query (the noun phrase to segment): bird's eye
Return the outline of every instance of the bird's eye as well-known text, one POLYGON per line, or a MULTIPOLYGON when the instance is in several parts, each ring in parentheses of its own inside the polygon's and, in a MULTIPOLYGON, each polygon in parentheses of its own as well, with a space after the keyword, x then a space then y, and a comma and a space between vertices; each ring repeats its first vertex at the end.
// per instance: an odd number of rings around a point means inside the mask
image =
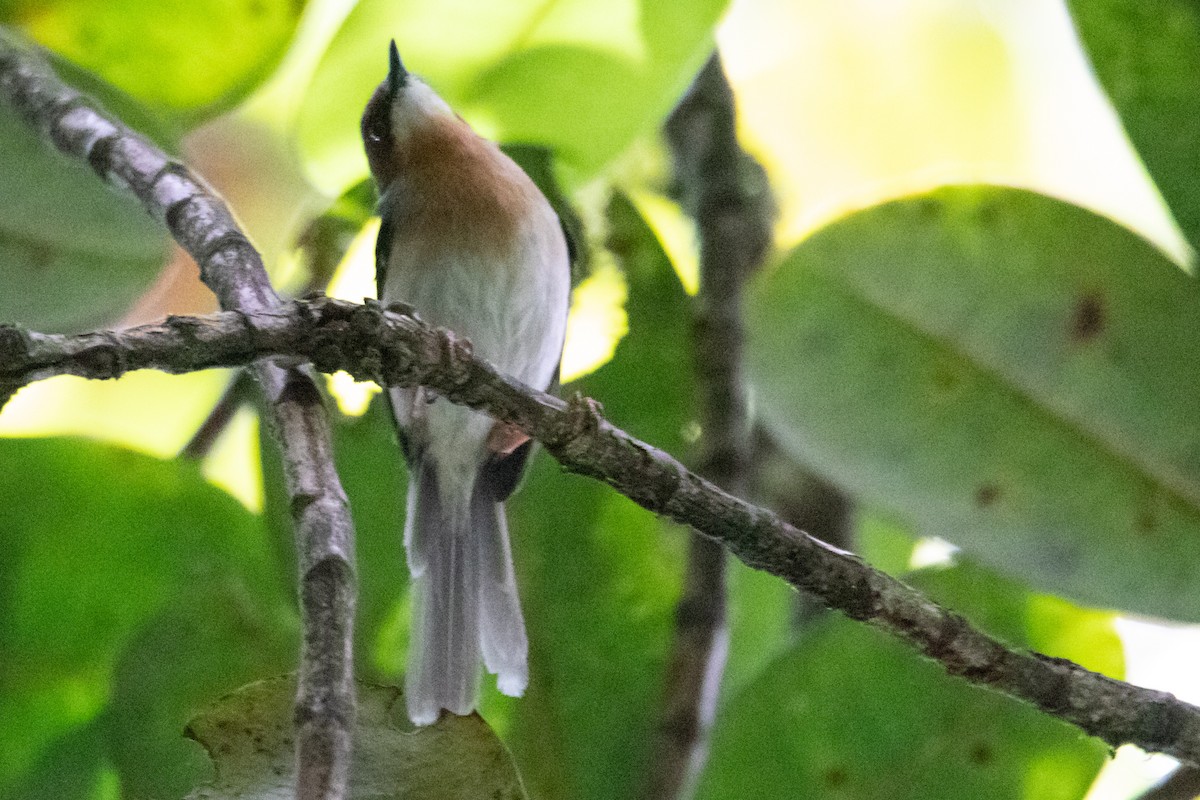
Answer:
POLYGON ((392 141, 391 114, 391 102, 384 93, 384 87, 380 86, 372 97, 365 110, 361 122, 361 133, 364 145, 370 150, 379 151, 387 149, 392 141))
POLYGON ((387 135, 387 123, 385 118, 380 114, 375 114, 369 126, 368 135, 372 142, 380 142, 384 141, 387 135))

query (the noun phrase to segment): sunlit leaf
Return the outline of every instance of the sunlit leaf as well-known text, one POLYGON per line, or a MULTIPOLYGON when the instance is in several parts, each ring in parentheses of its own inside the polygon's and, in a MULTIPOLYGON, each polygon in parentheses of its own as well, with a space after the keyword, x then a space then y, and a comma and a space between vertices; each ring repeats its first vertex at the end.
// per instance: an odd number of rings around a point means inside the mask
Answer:
POLYGON ((1200 619, 1200 571, 1195 541, 1200 529, 1200 396, 1193 366, 1200 361, 1200 342, 1188 333, 1200 326, 1196 284, 1143 240, 1109 221, 1058 201, 1010 189, 958 187, 871 209, 835 224, 807 241, 758 285, 751 304, 750 369, 765 418, 791 452, 881 509, 897 515, 921 535, 936 535, 1033 584, 1095 604, 1191 620, 1200 619))
POLYGON ((142 0, 75 0, 71 2, 19 2, 4 11, 2 21, 21 27, 40 43, 155 108, 195 117, 229 108, 263 80, 277 64, 296 25, 302 6, 297 0, 195 0, 185 3, 159 3, 142 0))
POLYGON ((348 17, 318 68, 299 118, 299 139, 315 180, 329 191, 336 191, 367 174, 357 122, 371 93, 387 73, 387 42, 395 37, 407 68, 424 77, 451 105, 491 138, 547 146, 579 174, 590 175, 620 152, 639 134, 654 129, 711 48, 712 28, 726 4, 724 0, 680 4, 630 0, 528 0, 492 5, 465 0, 397 4, 388 0, 362 0, 348 17))
MULTIPOLYGON (((480 717, 447 715, 433 725, 415 730, 406 718, 399 690, 359 683, 349 797, 353 800, 381 800, 419 797, 431 800, 520 800, 527 796, 507 751, 480 717)), ((254 683, 225 698, 192 720, 188 733, 207 749, 215 765, 216 780, 188 795, 189 800, 266 800, 293 795, 295 755, 293 712, 296 687, 293 677, 254 683)))
MULTIPOLYGON (((1102 742, 1081 737, 1077 730, 1022 703, 966 684, 884 634, 838 616, 828 616, 725 707, 719 718, 709 764, 701 782, 698 798, 752 797, 766 799, 814 796, 862 799, 883 797, 919 800, 972 797, 1020 800, 1070 800, 1083 797, 1109 752, 1102 742)), ((1039 646, 1056 655, 1067 655, 1036 634, 1037 598, 974 567, 961 567, 916 577, 918 586, 1019 647, 1039 646)), ((1096 633, 1095 618, 1104 618, 1106 633, 1088 649, 1091 660, 1120 664, 1120 646, 1113 632, 1111 615, 1073 608, 1059 619, 1063 631, 1080 628, 1096 633)))
MULTIPOLYGON (((1139 231, 1182 262, 1189 249, 1135 156, 1082 53, 1062 2, 951 2, 843 0, 837 2, 766 2, 734 4, 718 31, 722 56, 736 92, 741 136, 766 167, 780 206, 778 234, 786 246, 850 211, 948 183, 988 183, 1027 187, 1096 210, 1139 231)), ((1117 29, 1112 35, 1145 53, 1145 28, 1117 29)), ((1112 4, 1083 2, 1088 7, 1112 4)))

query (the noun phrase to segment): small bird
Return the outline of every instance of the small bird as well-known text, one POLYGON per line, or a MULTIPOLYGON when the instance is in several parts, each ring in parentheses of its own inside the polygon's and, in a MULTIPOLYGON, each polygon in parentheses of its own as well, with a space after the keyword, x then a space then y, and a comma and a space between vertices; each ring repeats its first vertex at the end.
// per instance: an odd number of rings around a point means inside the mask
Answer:
MULTIPOLYGON (((523 170, 493 143, 477 135, 429 86, 404 68, 393 40, 388 75, 371 96, 360 127, 370 168, 378 188, 381 226, 376 249, 377 281, 381 302, 410 304, 424 320, 469 338, 475 354, 527 385, 545 390, 556 383, 565 334, 570 285, 570 245, 554 209, 523 170)), ((532 440, 516 427, 452 403, 424 388, 390 389, 389 396, 410 475, 404 538, 415 603, 405 690, 408 716, 418 726, 434 722, 444 709, 459 715, 471 713, 477 705, 482 662, 505 695, 520 696, 528 684, 527 639, 515 579, 503 503, 515 489, 532 450, 532 440)))

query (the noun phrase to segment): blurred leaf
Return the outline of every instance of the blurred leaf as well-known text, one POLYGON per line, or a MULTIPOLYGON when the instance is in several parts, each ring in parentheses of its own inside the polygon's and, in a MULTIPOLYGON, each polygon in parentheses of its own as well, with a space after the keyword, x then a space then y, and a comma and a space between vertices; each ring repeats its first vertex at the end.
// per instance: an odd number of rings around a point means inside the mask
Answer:
POLYGON ((858 509, 854 539, 854 551, 875 569, 894 575, 900 575, 909 571, 916 543, 911 532, 873 509, 858 509))
POLYGON ((1068 0, 1080 37, 1095 71, 1116 108, 1125 129, 1192 246, 1200 248, 1200 171, 1194 155, 1200 150, 1200 118, 1194 111, 1200 101, 1200 7, 1188 0, 1068 0))
POLYGON ((185 608, 198 587, 237 587, 244 606, 275 607, 281 594, 265 572, 262 534, 258 522, 233 499, 204 482, 196 465, 166 462, 84 440, 0 440, 0 646, 0 710, 19 709, 23 727, 0 726, 0 784, 18 775, 52 738, 95 717, 109 695, 111 670, 138 628, 166 608, 185 608))
POLYGON ((296 26, 303 4, 294 0, 195 0, 185 3, 158 3, 141 0, 60 0, 56 2, 19 3, 4 12, 0 21, 18 26, 43 45, 91 71, 151 107, 193 119, 214 115, 236 104, 268 76, 281 57, 296 26))
POLYGON ((140 369, 112 381, 92 381, 72 376, 60 376, 26 386, 17 393, 0 414, 0 435, 20 437, 75 436, 101 440, 162 458, 170 458, 177 454, 207 417, 228 381, 228 370, 209 370, 180 376, 140 369))
MULTIPOLYGON (((399 690, 359 684, 353 755, 350 770, 351 799, 421 798, 425 800, 518 800, 526 797, 521 781, 503 745, 477 715, 465 717, 446 715, 434 725, 414 730, 406 718, 399 690)), ((225 698, 195 718, 189 726, 189 733, 207 749, 214 761, 217 781, 188 795, 189 800, 262 799, 291 796, 294 784, 294 758, 293 703, 297 688, 292 677, 254 683, 225 698)))
MULTIPOLYGON (((968 685, 888 636, 839 616, 827 616, 739 696, 726 704, 717 724, 712 753, 698 798, 756 797, 912 798, 916 800, 971 797, 1060 800, 1083 797, 1109 752, 1102 742, 1081 737, 1077 730, 1017 701, 968 685)), ((1043 646, 1054 643, 1031 635, 1036 597, 975 567, 926 572, 916 583, 938 600, 954 599, 952 606, 986 628, 999 624, 998 632, 1016 646, 1043 646)), ((1107 636, 1092 648, 1093 661, 1119 661, 1120 647, 1107 614, 1107 636)), ((1097 612, 1075 609, 1061 620, 1063 628, 1092 628, 1097 612)))
POLYGON ((200 781, 211 778, 211 765, 200 747, 183 737, 189 719, 207 704, 247 682, 293 670, 299 647, 298 621, 294 615, 269 615, 233 574, 186 596, 142 628, 122 654, 112 681, 112 696, 104 717, 108 755, 118 770, 126 797, 180 797, 200 781))
MULTIPOLYGON (((103 781, 104 759, 104 736, 102 727, 97 724, 89 724, 71 730, 53 742, 42 754, 34 768, 13 785, 6 786, 0 779, 0 797, 4 800, 43 800, 48 797, 57 800, 100 800, 97 790, 103 781)), ((16 724, 12 717, 4 717, 6 726, 16 724)))
POLYGON ((522 0, 494 6, 467 0, 397 4, 388 0, 362 0, 346 20, 317 69, 298 120, 300 144, 318 183, 333 193, 367 174, 357 122, 373 89, 385 78, 387 43, 394 35, 407 67, 427 79, 449 103, 492 139, 547 146, 582 176, 590 176, 619 153, 639 134, 650 131, 659 123, 712 48, 712 29, 726 4, 725 0, 704 0, 694 3, 661 3, 644 0, 522 0))
POLYGON ((1096 604, 1191 620, 1200 619, 1200 569, 1195 542, 1200 526, 1200 393, 1193 366, 1200 361, 1200 306, 1194 283, 1143 240, 1113 223, 1058 201, 1010 188, 956 187, 870 209, 834 224, 801 245, 781 266, 760 281, 750 305, 750 370, 763 415, 786 448, 871 504, 902 519, 921 535, 936 535, 1037 586, 1096 604))
POLYGON ((101 327, 114 321, 145 291, 160 271, 166 252, 166 233, 133 198, 115 193, 98 180, 86 164, 72 162, 49 148, 5 105, 0 105, 0 185, 20 189, 7 192, 0 210, 0 272, 6 288, 0 295, 0 320, 17 323, 45 331, 72 331, 101 327))
POLYGON ((721 706, 735 701, 742 689, 790 646, 797 636, 797 593, 793 588, 773 575, 750 568, 735 558, 729 558, 727 564, 729 647, 719 698, 721 706))

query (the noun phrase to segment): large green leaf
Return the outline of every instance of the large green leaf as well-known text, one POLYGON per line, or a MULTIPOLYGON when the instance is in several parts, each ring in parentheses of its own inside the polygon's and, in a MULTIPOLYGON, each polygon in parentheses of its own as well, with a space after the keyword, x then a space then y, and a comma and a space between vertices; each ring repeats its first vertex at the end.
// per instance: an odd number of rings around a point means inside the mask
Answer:
POLYGON ((0 321, 15 322, 42 330, 83 330, 111 323, 150 285, 162 265, 166 251, 166 233, 133 198, 117 194, 102 184, 86 164, 71 162, 38 139, 7 105, 0 104, 0 185, 7 187, 0 208, 0 275, 6 288, 0 295, 0 321))
POLYGON ((1200 149, 1200 116, 1194 112, 1200 101, 1200 7, 1191 0, 1069 0, 1068 4, 1084 46, 1100 80, 1115 105, 1125 129, 1192 246, 1200 247, 1200 167, 1195 158, 1200 149))
POLYGON ((750 370, 767 423, 792 452, 878 507, 905 519, 922 535, 937 535, 1039 587, 1094 604, 1192 620, 1200 619, 1200 393, 1195 365, 1200 362, 1200 299, 1195 284, 1143 240, 1111 222, 1075 207, 1027 192, 999 188, 957 187, 867 210, 832 225, 806 242, 758 284, 750 305, 750 370))
MULTIPOLYGON (((96 719, 116 692, 110 680, 116 664, 131 659, 138 629, 170 608, 175 619, 201 620, 214 609, 201 599, 217 591, 226 623, 238 622, 240 632, 256 630, 247 622, 259 609, 276 607, 282 592, 267 572, 263 537, 258 522, 233 499, 205 482, 196 465, 168 462, 81 440, 8 440, 0 440, 0 653, 0 717, 15 724, 0 726, 0 786, 18 777, 49 743, 96 719)), ((270 639, 256 633, 241 642, 252 650, 270 639)), ((217 657, 182 653, 180 657, 208 663, 217 657)), ((170 674, 181 665, 161 668, 170 674)))
MULTIPOLYGON (((1084 796, 1108 752, 1103 743, 1081 737, 1077 730, 1017 701, 968 685, 884 634, 836 615, 822 619, 796 646, 726 705, 718 720, 711 756, 698 798, 752 797, 765 799, 803 797, 934 799, 971 797, 1020 800, 1071 800, 1084 796)), ((1016 586, 971 566, 915 576, 916 585, 1018 646, 1036 648, 1120 671, 1120 645, 1108 614, 1068 607, 1054 610, 1053 635, 1043 635, 1047 605, 1061 601, 1029 595, 1016 586), (1086 634, 1089 645, 1078 647, 1076 633, 1086 634)))
POLYGON ((230 108, 268 76, 281 57, 296 26, 303 5, 295 0, 194 0, 184 3, 164 3, 151 0, 81 0, 37 2, 15 2, 0 14, 0 21, 21 27, 39 42, 154 108, 194 119, 230 108))
MULTIPOLYGON (((108 800, 117 793, 105 794, 104 731, 100 724, 88 724, 72 729, 55 741, 41 753, 36 765, 14 783, 7 785, 0 781, 0 797, 4 800, 41 800, 52 797, 58 800, 108 800)), ((5 724, 15 730, 26 730, 21 719, 4 715, 5 724)))
POLYGON ((385 76, 387 43, 394 36, 408 68, 421 75, 458 111, 498 140, 546 145, 581 174, 591 174, 660 121, 712 47, 712 28, 727 3, 723 0, 666 4, 647 0, 521 0, 500 5, 463 0, 396 3, 385 0, 362 0, 345 21, 317 70, 299 118, 299 141, 316 179, 329 191, 338 191, 367 173, 357 122, 372 91, 385 76))

